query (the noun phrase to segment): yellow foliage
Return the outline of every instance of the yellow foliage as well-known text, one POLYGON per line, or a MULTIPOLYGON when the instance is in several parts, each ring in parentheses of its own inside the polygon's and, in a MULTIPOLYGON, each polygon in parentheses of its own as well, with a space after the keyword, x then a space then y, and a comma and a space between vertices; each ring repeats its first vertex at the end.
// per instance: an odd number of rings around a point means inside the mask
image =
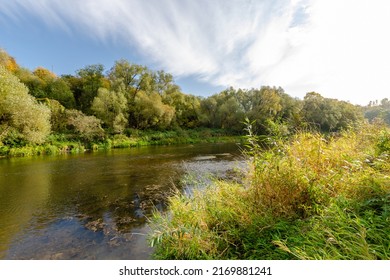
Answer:
POLYGON ((7 54, 4 50, 0 49, 0 65, 2 65, 9 71, 13 73, 15 73, 19 68, 18 64, 17 64, 15 59, 7 54))
POLYGON ((14 58, 13 57, 9 57, 9 58, 6 64, 5 65, 6 69, 11 72, 13 73, 19 68, 14 58))
POLYGON ((42 67, 37 67, 33 72, 34 75, 45 81, 55 79, 57 77, 54 73, 47 69, 42 67))

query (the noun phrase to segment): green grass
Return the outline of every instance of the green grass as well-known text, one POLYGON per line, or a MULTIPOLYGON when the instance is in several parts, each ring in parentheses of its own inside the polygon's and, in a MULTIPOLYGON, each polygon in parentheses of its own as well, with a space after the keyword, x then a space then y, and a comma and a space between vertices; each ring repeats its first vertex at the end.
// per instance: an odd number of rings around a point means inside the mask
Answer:
POLYGON ((389 129, 382 127, 366 126, 356 130, 345 131, 336 136, 327 136, 317 133, 299 132, 290 139, 282 141, 274 140, 267 150, 260 149, 253 137, 251 148, 251 168, 242 184, 216 181, 205 190, 196 191, 190 198, 178 193, 171 197, 169 203, 169 212, 165 213, 156 212, 150 222, 152 231, 149 237, 151 245, 155 247, 155 258, 160 259, 390 259, 390 166, 389 129))
POLYGON ((77 153, 84 152, 85 150, 84 146, 79 142, 66 141, 62 142, 56 141, 48 141, 47 143, 40 145, 31 145, 27 144, 22 146, 12 146, 14 147, 6 146, 0 146, 0 157, 24 157, 44 155, 56 155, 66 153, 77 153))
POLYGON ((81 153, 87 150, 93 151, 102 150, 107 150, 121 148, 129 148, 142 146, 159 145, 191 144, 200 143, 240 142, 244 139, 240 136, 234 135, 230 135, 228 131, 223 130, 202 128, 203 129, 185 130, 161 131, 146 131, 131 129, 127 130, 125 134, 119 134, 108 137, 103 140, 96 140, 89 142, 82 141, 73 135, 58 134, 50 135, 45 143, 41 145, 30 145, 25 143, 14 145, 0 145, 0 157, 17 157, 41 155, 51 155, 67 153, 81 153))

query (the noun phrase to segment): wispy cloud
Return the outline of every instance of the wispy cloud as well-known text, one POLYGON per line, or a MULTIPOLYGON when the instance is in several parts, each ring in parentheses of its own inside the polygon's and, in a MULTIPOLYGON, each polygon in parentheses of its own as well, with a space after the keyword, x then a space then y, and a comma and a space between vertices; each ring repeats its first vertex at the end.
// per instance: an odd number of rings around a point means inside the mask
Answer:
POLYGON ((388 53, 390 42, 387 38, 390 24, 390 6, 387 1, 375 0, 345 0, 341 1, 327 0, 252 0, 197 0, 151 0, 147 1, 137 0, 66 0, 18 0, 10 1, 0 0, 0 13, 11 19, 21 19, 23 14, 28 13, 40 18, 49 26, 62 29, 67 32, 82 33, 103 41, 110 40, 125 42, 138 50, 151 62, 178 76, 192 76, 215 85, 230 86, 246 88, 268 85, 282 86, 291 95, 302 97, 307 91, 317 91, 326 96, 348 100, 358 103, 367 103, 375 94, 378 99, 390 96, 388 81, 390 74, 390 57, 388 53))

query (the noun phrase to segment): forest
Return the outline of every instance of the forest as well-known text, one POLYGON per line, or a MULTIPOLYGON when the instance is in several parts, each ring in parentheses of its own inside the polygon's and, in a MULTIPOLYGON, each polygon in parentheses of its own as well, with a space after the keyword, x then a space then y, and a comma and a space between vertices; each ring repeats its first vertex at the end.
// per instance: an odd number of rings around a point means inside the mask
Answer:
POLYGON ((162 70, 155 71, 141 65, 134 64, 124 59, 116 61, 107 72, 101 64, 88 65, 72 74, 59 76, 47 69, 39 67, 32 71, 20 66, 13 57, 3 50, 0 51, 0 156, 20 156, 34 154, 48 154, 61 152, 116 147, 125 147, 150 144, 167 144, 245 134, 244 119, 254 121, 253 130, 257 135, 266 135, 278 128, 278 133, 285 135, 293 134, 297 129, 311 127, 323 132, 336 132, 355 126, 363 121, 365 116, 370 122, 379 121, 390 123, 390 101, 386 99, 371 102, 365 107, 353 105, 347 102, 326 98, 315 92, 307 93, 303 100, 291 97, 281 87, 262 86, 258 88, 246 89, 229 88, 208 97, 201 97, 183 93, 179 86, 175 83, 172 75, 162 70))

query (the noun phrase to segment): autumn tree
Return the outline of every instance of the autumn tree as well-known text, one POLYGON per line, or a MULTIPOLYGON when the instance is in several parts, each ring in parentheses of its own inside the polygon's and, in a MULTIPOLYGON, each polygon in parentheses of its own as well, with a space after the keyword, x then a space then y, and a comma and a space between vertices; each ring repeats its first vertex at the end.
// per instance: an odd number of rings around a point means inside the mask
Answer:
POLYGON ((45 98, 46 96, 46 90, 45 92, 46 83, 32 72, 28 69, 21 67, 15 72, 15 74, 20 80, 23 84, 27 86, 29 93, 33 96, 37 98, 45 98))
POLYGON ((14 73, 19 69, 19 65, 17 64, 15 59, 11 56, 4 50, 0 48, 0 65, 2 65, 6 69, 12 73, 14 73))
POLYGON ((57 77, 54 73, 49 70, 42 67, 38 67, 32 72, 29 70, 24 68, 20 68, 14 73, 28 88, 30 94, 38 99, 46 99, 44 98, 53 99, 58 101, 67 108, 75 108, 75 99, 73 93, 68 85, 65 80, 60 77, 57 77))

